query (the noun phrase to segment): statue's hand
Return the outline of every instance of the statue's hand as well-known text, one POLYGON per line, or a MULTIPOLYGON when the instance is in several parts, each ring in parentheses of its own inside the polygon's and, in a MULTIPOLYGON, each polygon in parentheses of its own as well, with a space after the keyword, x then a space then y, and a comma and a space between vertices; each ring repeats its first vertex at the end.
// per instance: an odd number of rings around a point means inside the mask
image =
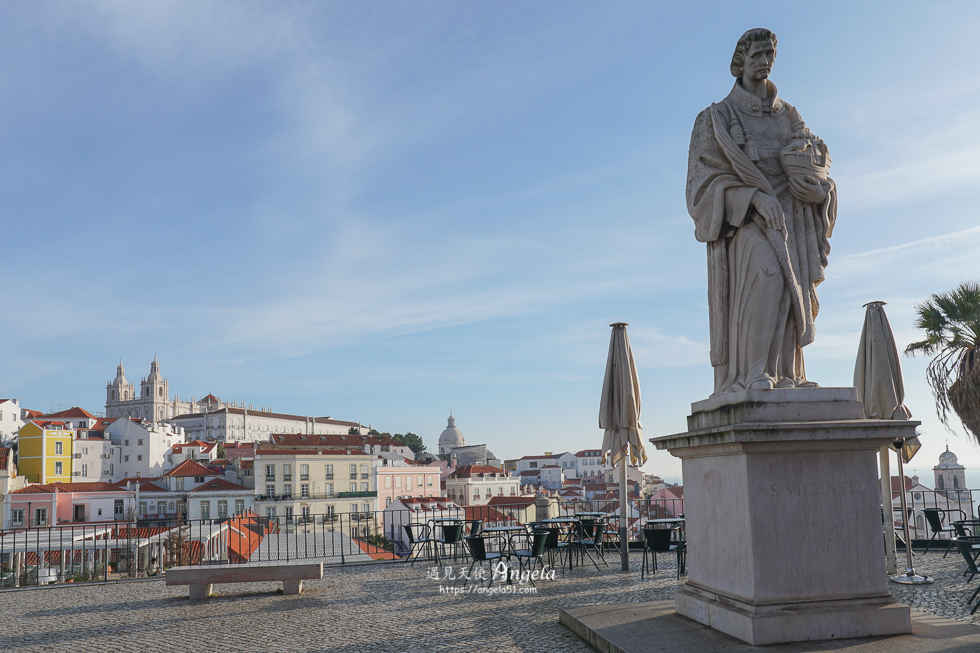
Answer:
POLYGON ((782 208, 778 200, 774 197, 766 193, 759 191, 754 194, 752 200, 752 205, 763 218, 769 228, 776 230, 782 230, 785 225, 785 219, 782 208))
POLYGON ((827 191, 819 180, 809 175, 804 178, 792 177, 789 180, 790 190, 793 196, 799 201, 812 204, 822 204, 827 198, 827 191))

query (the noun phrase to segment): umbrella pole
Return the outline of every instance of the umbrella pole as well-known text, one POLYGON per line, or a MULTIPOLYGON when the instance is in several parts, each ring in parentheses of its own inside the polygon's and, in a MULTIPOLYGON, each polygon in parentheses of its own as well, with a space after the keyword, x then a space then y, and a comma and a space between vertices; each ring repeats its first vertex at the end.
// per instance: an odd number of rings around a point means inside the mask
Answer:
POLYGON ((888 574, 897 574, 897 568, 893 503, 890 476, 889 453, 890 447, 881 447, 879 454, 882 504, 886 559, 886 570, 888 574))
POLYGON ((891 581, 902 584, 918 585, 929 584, 935 582, 933 578, 923 575, 918 575, 913 567, 912 554, 912 542, 910 536, 906 493, 902 451, 898 450, 898 471, 900 480, 902 513, 903 515, 903 526, 906 543, 905 545, 907 557, 907 568, 906 573, 896 575, 891 577, 891 581))
POLYGON ((627 457, 623 456, 620 462, 620 542, 622 567, 622 571, 629 571, 628 530, 628 504, 627 481, 627 457))

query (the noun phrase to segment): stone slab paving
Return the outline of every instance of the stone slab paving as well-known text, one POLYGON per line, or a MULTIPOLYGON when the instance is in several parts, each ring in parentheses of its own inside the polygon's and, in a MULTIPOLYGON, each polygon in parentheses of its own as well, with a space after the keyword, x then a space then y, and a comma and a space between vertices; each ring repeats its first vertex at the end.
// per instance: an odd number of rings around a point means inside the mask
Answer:
MULTIPOLYGON (((593 649, 558 622, 558 609, 594 604, 634 603, 671 600, 676 582, 672 557, 662 556, 659 574, 640 580, 640 553, 631 554, 632 572, 621 572, 614 552, 607 567, 579 567, 552 580, 538 580, 536 594, 478 593, 453 594, 439 588, 462 589, 461 580, 436 580, 431 576, 446 574, 446 566, 436 569, 422 561, 412 566, 402 563, 380 563, 325 569, 324 579, 307 583, 302 596, 277 595, 278 583, 251 583, 214 586, 218 596, 204 601, 189 601, 186 587, 166 587, 161 579, 0 592, 0 613, 4 616, 0 650, 21 653, 40 651, 111 653, 115 651, 315 651, 348 652, 464 651, 504 653, 514 651, 585 652, 593 649)), ((936 575, 940 582, 926 589, 894 586, 893 590, 913 607, 980 624, 980 618, 970 618, 964 602, 968 588, 960 574, 962 560, 930 554, 916 558, 921 571, 936 575)), ((447 563, 454 575, 467 565, 447 563)), ((507 586, 495 581, 493 589, 507 586)))

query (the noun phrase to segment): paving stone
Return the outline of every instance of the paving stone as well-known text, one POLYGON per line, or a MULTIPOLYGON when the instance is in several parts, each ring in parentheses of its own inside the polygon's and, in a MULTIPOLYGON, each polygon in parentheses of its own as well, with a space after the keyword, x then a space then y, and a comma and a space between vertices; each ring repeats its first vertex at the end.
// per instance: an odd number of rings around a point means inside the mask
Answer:
MULTIPOLYGON (((598 571, 590 564, 536 583, 536 594, 480 593, 468 582, 464 593, 440 593, 440 586, 464 592, 463 581, 429 579, 431 564, 380 563, 326 568, 323 580, 307 582, 301 596, 277 595, 278 583, 216 584, 217 597, 202 601, 189 601, 186 587, 166 587, 162 580, 63 586, 0 592, 0 611, 7 625, 0 637, 0 650, 21 653, 40 651, 95 653, 138 650, 152 652, 223 650, 252 651, 282 650, 301 651, 402 653, 406 651, 541 651, 586 652, 592 649, 557 621, 558 609, 577 605, 671 600, 677 581, 673 558, 661 555, 658 574, 640 579, 641 554, 631 553, 631 572, 621 572, 615 551, 598 571)), ((980 581, 965 582, 962 559, 931 553, 915 557, 917 569, 938 579, 932 586, 889 585, 899 601, 924 611, 980 625, 980 614, 971 617, 965 601, 980 581)), ((454 574, 470 565, 448 562, 454 574)), ((508 586, 494 581, 493 589, 508 586)))

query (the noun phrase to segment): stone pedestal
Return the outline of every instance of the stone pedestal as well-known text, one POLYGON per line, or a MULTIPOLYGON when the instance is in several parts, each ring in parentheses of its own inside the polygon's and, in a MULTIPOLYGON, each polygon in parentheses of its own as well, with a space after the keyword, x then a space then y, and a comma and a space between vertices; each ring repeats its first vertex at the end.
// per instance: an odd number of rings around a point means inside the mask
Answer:
POLYGON ((676 612, 754 645, 786 642, 911 633, 910 609, 895 602, 887 587, 875 451, 897 438, 913 435, 918 422, 863 419, 863 407, 852 387, 733 392, 693 404, 687 432, 653 439, 654 446, 682 459, 689 577, 674 597, 676 612))

